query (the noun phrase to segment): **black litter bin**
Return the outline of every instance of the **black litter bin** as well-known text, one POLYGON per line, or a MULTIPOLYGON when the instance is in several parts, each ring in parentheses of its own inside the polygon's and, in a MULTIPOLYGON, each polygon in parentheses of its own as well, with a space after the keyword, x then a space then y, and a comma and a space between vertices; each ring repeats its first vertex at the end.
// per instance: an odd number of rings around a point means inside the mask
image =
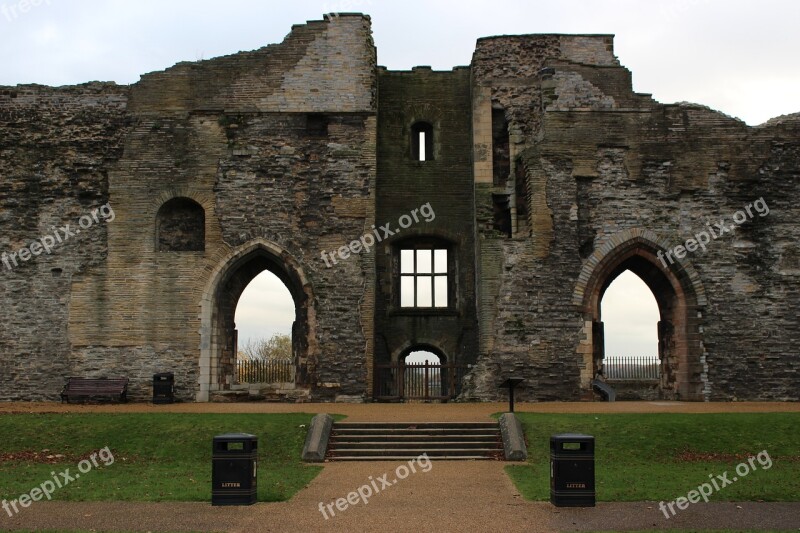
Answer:
POLYGON ((220 435, 213 438, 212 464, 212 505, 248 505, 256 503, 257 493, 257 437, 250 434, 235 433, 220 435))
POLYGON ((551 458, 551 474, 550 478, 551 494, 550 500, 552 504, 559 507, 564 506, 589 507, 595 506, 596 495, 595 490, 594 451, 595 445, 593 436, 578 434, 561 434, 551 436, 550 442, 551 458))
POLYGON ((165 404, 174 402, 174 373, 158 373, 153 375, 153 404, 165 404))

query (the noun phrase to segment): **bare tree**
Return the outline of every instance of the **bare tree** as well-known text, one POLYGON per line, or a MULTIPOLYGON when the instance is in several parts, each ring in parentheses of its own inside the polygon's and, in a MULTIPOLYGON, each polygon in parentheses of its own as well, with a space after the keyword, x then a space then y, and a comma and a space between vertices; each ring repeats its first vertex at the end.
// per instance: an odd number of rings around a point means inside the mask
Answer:
POLYGON ((292 343, 291 336, 283 334, 275 334, 268 339, 262 338, 255 339, 251 338, 246 342, 239 346, 238 353, 239 360, 292 360, 292 343))

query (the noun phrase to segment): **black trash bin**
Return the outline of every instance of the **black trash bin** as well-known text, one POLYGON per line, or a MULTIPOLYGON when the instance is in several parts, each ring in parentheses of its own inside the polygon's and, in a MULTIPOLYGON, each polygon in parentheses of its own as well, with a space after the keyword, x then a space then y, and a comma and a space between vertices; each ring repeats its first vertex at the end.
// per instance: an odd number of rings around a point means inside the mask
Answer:
POLYGON ((166 404, 174 402, 174 373, 156 373, 153 377, 153 404, 166 404))
POLYGON ((258 444, 256 435, 241 433, 233 433, 215 436, 213 440, 212 463, 212 505, 249 505, 256 503, 257 493, 257 454, 258 444))
POLYGON ((551 436, 550 442, 551 458, 551 474, 550 478, 551 490, 550 500, 553 505, 560 506, 590 507, 595 506, 596 495, 595 491, 594 436, 579 434, 560 434, 551 436))

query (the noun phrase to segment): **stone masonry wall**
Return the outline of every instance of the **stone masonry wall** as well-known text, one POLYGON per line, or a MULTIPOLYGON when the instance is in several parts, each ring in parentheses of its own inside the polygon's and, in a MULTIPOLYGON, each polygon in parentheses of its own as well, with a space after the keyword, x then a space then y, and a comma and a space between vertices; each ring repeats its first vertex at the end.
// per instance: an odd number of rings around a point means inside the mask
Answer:
POLYGON ((800 336, 797 328, 787 318, 798 308, 796 275, 791 268, 792 243, 797 240, 797 228, 792 222, 800 214, 793 200, 798 194, 798 119, 778 125, 754 128, 697 105, 660 106, 659 113, 610 115, 602 118, 588 114, 556 113, 547 116, 545 140, 539 149, 545 164, 557 161, 566 166, 561 174, 547 172, 556 188, 563 190, 577 182, 575 162, 586 158, 596 170, 582 179, 585 205, 578 206, 578 220, 569 220, 567 197, 562 205, 563 224, 556 224, 558 238, 582 239, 574 230, 581 227, 594 240, 579 243, 585 255, 625 230, 640 228, 655 232, 674 247, 722 220, 736 229, 710 241, 706 250, 688 254, 687 261, 697 270, 708 304, 701 317, 707 399, 794 399, 800 394, 795 378, 800 364, 791 348, 800 336), (573 160, 561 159, 570 152, 573 160), (754 205, 761 198, 764 206, 754 205))
POLYGON ((98 216, 96 223, 90 213, 109 202, 108 169, 121 155, 129 120, 125 113, 129 88, 110 84, 92 83, 74 87, 54 88, 32 85, 0 88, 0 250, 3 260, 0 266, 0 306, 2 313, 0 332, 0 400, 55 398, 72 370, 68 337, 68 316, 71 305, 71 284, 73 280, 103 264, 106 258, 108 221, 98 216), (81 217, 90 216, 86 229, 80 226, 81 217), (42 247, 48 243, 49 252, 42 247))
POLYGON ((124 375, 131 378, 130 397, 144 400, 151 394, 150 381, 155 372, 175 372, 178 398, 189 400, 222 382, 198 383, 222 377, 201 364, 202 349, 214 340, 202 336, 201 301, 216 273, 248 242, 268 242, 292 256, 313 288, 312 310, 316 337, 305 342, 321 360, 301 386, 319 392, 318 398, 365 397, 373 323, 362 319, 372 300, 373 276, 369 256, 357 257, 336 272, 327 269, 319 255, 359 237, 374 220, 375 130, 375 54, 368 17, 339 16, 295 27, 283 43, 255 51, 194 63, 182 63, 164 72, 149 74, 131 88, 93 84, 60 90, 35 87, 4 88, 0 97, 2 148, 3 251, 12 249, 109 201, 117 217, 87 231, 51 256, 41 256, 13 271, 3 270, 2 296, 7 310, 0 340, 1 398, 56 398, 66 376, 124 375), (171 198, 189 198, 204 208, 206 242, 204 251, 156 252, 157 210, 171 198), (306 128, 310 113, 322 114, 328 133, 312 138, 306 128))
POLYGON ((498 385, 511 374, 527 379, 520 400, 589 400, 602 331, 597 300, 622 267, 635 266, 654 290, 661 309, 666 372, 658 385, 650 384, 645 397, 696 400, 800 400, 799 312, 800 308, 800 114, 780 117, 756 128, 696 104, 661 104, 632 91, 631 73, 618 63, 610 35, 522 35, 479 39, 471 66, 438 73, 421 66, 408 73, 378 69, 368 16, 343 14, 295 26, 282 43, 207 61, 181 63, 126 87, 104 82, 57 88, 27 85, 0 89, 0 400, 55 400, 68 376, 128 376, 132 400, 149 399, 153 373, 174 371, 180 400, 202 400, 232 390, 233 308, 246 283, 266 267, 286 281, 300 309, 294 328, 298 375, 294 399, 368 401, 373 393, 374 363, 392 360, 414 345, 442 350, 453 362, 474 364, 459 399, 506 399, 498 385), (395 252, 406 236, 434 239, 452 246, 451 308, 437 313, 396 309, 395 252), (348 253, 359 238, 429 202, 437 216, 370 250, 348 253), (655 258, 720 222, 735 228, 662 267, 655 258), (410 127, 422 119, 434 128, 433 161, 412 161, 410 127), (192 218, 163 220, 178 233, 159 250, 157 213, 166 202, 178 198, 192 218), (204 243, 196 242, 203 223, 204 243))
POLYGON ((470 77, 469 68, 456 68, 451 71, 433 71, 426 67, 418 67, 410 71, 379 71, 379 114, 377 212, 380 225, 388 223, 397 234, 381 242, 377 249, 376 263, 377 277, 376 338, 375 359, 383 363, 396 362, 412 348, 433 349, 449 363, 465 365, 474 363, 477 350, 474 261, 474 202, 470 153, 470 77), (452 270, 448 280, 448 306, 438 309, 400 308, 398 250, 417 245, 421 242, 434 243, 433 247, 447 247, 452 270), (412 126, 421 121, 431 124, 433 137, 432 152, 424 162, 412 158, 412 126), (422 218, 406 229, 400 228, 398 220, 426 204, 434 216, 429 220, 422 218))
POLYGON ((504 397, 497 385, 510 374, 522 376, 528 381, 520 396, 532 400, 587 398, 584 376, 591 376, 591 360, 582 356, 587 338, 582 313, 575 305, 581 270, 591 253, 633 231, 649 231, 673 247, 684 243, 711 221, 728 220, 749 204, 754 214, 734 232, 710 243, 706 252, 690 253, 686 260, 699 274, 698 285, 703 288, 708 305, 690 319, 699 324, 699 353, 692 354, 702 365, 703 397, 707 399, 797 399, 800 395, 797 379, 800 361, 792 352, 800 334, 790 319, 799 308, 796 266, 797 216, 799 123, 797 115, 755 129, 699 105, 662 105, 630 91, 630 73, 618 65, 609 45, 603 54, 604 35, 571 40, 567 46, 563 36, 530 36, 480 39, 473 62, 474 91, 492 99, 488 104, 503 108, 509 120, 512 160, 525 168, 521 175, 530 209, 530 230, 505 238, 489 231, 488 194, 502 192, 476 174, 481 300, 481 358, 471 383, 470 395, 483 399, 504 397), (758 216, 752 203, 761 197, 770 209, 769 215, 758 216))
POLYGON ((319 397, 330 399, 343 395, 365 399, 368 365, 364 350, 372 327, 362 323, 360 302, 372 284, 371 253, 354 255, 328 267, 321 253, 337 250, 368 232, 374 218, 375 159, 374 154, 376 123, 374 114, 327 114, 328 132, 324 137, 307 136, 305 115, 270 115, 246 118, 235 131, 235 146, 246 146, 249 153, 222 158, 215 185, 219 217, 225 242, 234 247, 245 244, 257 237, 278 244, 302 264, 311 281, 316 299, 313 304, 319 326, 317 355, 309 362, 314 386, 320 385, 319 397))

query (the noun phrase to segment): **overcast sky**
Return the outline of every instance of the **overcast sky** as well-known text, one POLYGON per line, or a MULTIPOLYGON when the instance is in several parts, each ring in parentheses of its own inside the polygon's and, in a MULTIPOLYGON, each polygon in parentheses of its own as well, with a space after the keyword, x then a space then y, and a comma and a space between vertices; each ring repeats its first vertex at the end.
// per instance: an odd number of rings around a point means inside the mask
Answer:
POLYGON ((705 104, 756 125, 773 116, 800 111, 800 71, 798 67, 800 2, 771 0, 580 1, 492 0, 427 1, 331 0, 258 1, 52 0, 0 0, 0 84, 37 83, 60 85, 96 80, 134 83, 144 73, 166 68, 178 62, 205 59, 280 42, 294 24, 321 18, 324 12, 357 11, 371 14, 379 62, 392 69, 406 69, 420 64, 442 69, 469 64, 476 38, 491 35, 529 33, 616 33, 615 51, 622 64, 632 70, 635 90, 650 93, 661 102, 690 101, 705 104))
MULTIPOLYGON (((371 15, 379 62, 391 69, 407 69, 416 65, 430 65, 437 70, 468 64, 477 38, 490 35, 532 33, 615 33, 615 52, 621 63, 632 71, 635 91, 650 93, 661 102, 689 101, 704 104, 755 125, 779 115, 800 111, 800 1, 753 0, 597 1, 583 0, 455 1, 305 0, 282 1, 44 0, 0 0, 0 85, 31 83, 62 85, 96 80, 135 83, 141 74, 164 69, 180 61, 194 61, 256 48, 281 41, 294 24, 320 18, 327 12, 363 12, 371 15)), ((285 316, 292 303, 278 305, 276 288, 253 286, 253 293, 265 294, 272 306, 266 315, 261 304, 250 307, 247 293, 242 304, 251 310, 241 315, 241 338, 290 326, 293 312, 278 328, 275 315, 285 316)), ((606 353, 639 353, 652 343, 639 344, 626 334, 626 346, 607 348, 606 353)), ((627 307, 641 323, 643 314, 627 299, 627 307)), ((608 325, 609 311, 604 310, 609 344, 615 335, 608 325)))

